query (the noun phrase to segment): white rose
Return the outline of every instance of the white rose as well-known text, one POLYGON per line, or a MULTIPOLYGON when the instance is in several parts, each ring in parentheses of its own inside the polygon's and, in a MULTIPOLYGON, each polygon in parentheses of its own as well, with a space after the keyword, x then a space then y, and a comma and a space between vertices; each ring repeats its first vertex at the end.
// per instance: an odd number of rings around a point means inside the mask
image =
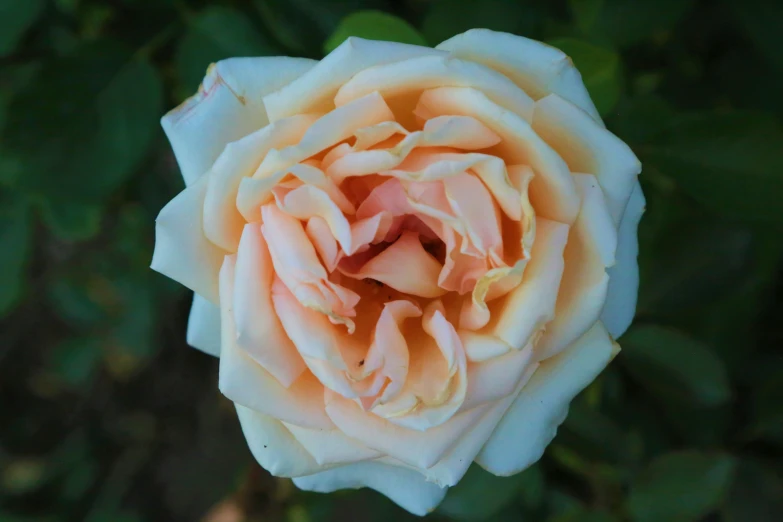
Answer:
POLYGON ((645 204, 637 179, 641 165, 630 149, 604 126, 571 60, 557 49, 524 37, 474 29, 431 48, 350 38, 320 62, 283 57, 226 59, 211 67, 198 94, 162 119, 188 187, 159 213, 153 268, 196 291, 187 334, 189 344, 220 357, 220 390, 235 403, 250 448, 262 466, 277 476, 292 477, 301 489, 325 492, 343 488, 372 487, 415 514, 430 512, 474 461, 497 476, 517 473, 539 459, 566 415, 570 400, 597 376, 620 348, 612 341, 626 329, 634 314, 638 280, 636 228, 645 204))

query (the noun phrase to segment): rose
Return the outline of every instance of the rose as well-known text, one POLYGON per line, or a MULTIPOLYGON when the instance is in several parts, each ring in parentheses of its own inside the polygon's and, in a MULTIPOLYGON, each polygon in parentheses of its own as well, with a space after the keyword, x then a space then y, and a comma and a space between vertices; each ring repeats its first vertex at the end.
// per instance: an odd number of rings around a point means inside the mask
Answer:
POLYGON ((641 165, 628 147, 605 128, 572 62, 559 50, 522 37, 474 29, 431 48, 351 38, 320 62, 280 57, 229 59, 211 66, 198 93, 161 120, 188 186, 159 213, 153 268, 196 291, 188 327, 188 344, 220 356, 219 389, 235 403, 249 446, 260 464, 276 476, 292 477, 300 488, 317 491, 369 486, 412 512, 422 514, 434 508, 474 461, 497 476, 514 474, 537 460, 565 417, 570 399, 592 381, 620 348, 612 341, 626 329, 634 313, 638 279, 636 229, 645 204, 637 179, 641 165))

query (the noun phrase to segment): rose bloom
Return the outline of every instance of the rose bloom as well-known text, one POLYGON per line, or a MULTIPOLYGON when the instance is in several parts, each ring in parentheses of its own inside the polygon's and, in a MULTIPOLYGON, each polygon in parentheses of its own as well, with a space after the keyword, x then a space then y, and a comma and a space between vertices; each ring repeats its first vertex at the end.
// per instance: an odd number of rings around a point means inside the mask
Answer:
POLYGON ((299 488, 321 492, 370 486, 417 515, 432 511, 473 462, 501 477, 521 471, 539 459, 566 415, 570 400, 595 378, 620 349, 613 339, 623 333, 634 315, 638 282, 636 229, 645 204, 637 179, 641 165, 628 146, 605 128, 571 60, 559 50, 524 37, 473 29, 432 48, 350 38, 321 61, 284 57, 232 58, 212 65, 198 93, 162 119, 187 187, 159 213, 152 267, 196 292, 186 334, 190 345, 220 357, 219 388, 234 404, 252 454, 273 475, 292 478, 299 488))

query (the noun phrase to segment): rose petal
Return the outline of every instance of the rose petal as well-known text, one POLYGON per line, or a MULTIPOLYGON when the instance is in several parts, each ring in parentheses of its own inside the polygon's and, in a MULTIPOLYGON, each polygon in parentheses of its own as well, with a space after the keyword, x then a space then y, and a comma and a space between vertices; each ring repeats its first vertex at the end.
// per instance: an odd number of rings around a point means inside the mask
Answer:
POLYGON ((419 468, 428 468, 436 464, 465 432, 486 412, 483 405, 468 411, 454 415, 444 423, 424 431, 413 430, 398 426, 372 413, 366 412, 356 403, 335 393, 327 393, 327 413, 338 428, 347 435, 361 441, 364 445, 376 449, 409 465, 419 468))
POLYGON ((171 144, 187 186, 192 184, 209 169, 227 144, 265 126, 268 122, 264 107, 257 102, 265 95, 289 83, 313 67, 317 62, 308 59, 281 57, 261 57, 257 58, 234 58, 220 61, 209 68, 198 93, 162 118, 161 123, 171 144))
POLYGON ((595 378, 611 359, 616 347, 601 323, 598 323, 564 351, 554 357, 542 362, 530 380, 523 388, 510 408, 498 425, 475 461, 488 471, 498 476, 510 476, 523 470, 538 460, 555 435, 558 427, 565 419, 570 401, 595 378), (507 451, 511 447, 515 448, 513 452, 507 451))
POLYGON ((235 403, 241 427, 251 452, 261 466, 275 476, 282 477, 293 477, 315 473, 323 470, 324 466, 319 465, 314 459, 293 436, 280 421, 271 417, 235 403))
POLYGON ((186 340, 189 345, 211 355, 220 357, 220 308, 198 294, 194 293, 193 301, 189 315, 186 340))
POLYGON ((557 300, 555 315, 538 344, 539 359, 550 357, 564 349, 588 330, 598 319, 605 301, 609 279, 606 269, 614 264, 617 244, 617 232, 606 204, 603 193, 594 176, 586 174, 573 174, 584 200, 579 215, 570 232, 569 239, 564 252, 565 266, 557 300))
POLYGON ((554 317, 556 298, 564 267, 563 254, 568 235, 569 226, 544 219, 538 219, 536 236, 530 261, 525 269, 522 283, 500 300, 494 301, 490 308, 492 320, 485 330, 480 332, 496 336, 512 347, 520 349, 530 342, 531 338, 554 317))
POLYGON ((271 149, 288 146, 297 143, 305 132, 316 119, 316 115, 299 115, 278 121, 227 145, 208 173, 209 180, 204 205, 204 228, 206 236, 214 243, 229 252, 235 252, 238 244, 242 229, 246 221, 239 212, 236 204, 238 188, 242 179, 252 176, 264 157, 271 149))
POLYGON ((513 393, 518 387, 520 380, 525 372, 533 363, 532 359, 533 351, 532 344, 529 343, 523 350, 516 350, 479 362, 470 362, 467 369, 467 379, 468 385, 465 400, 460 411, 466 411, 478 405, 488 402, 494 402, 502 399, 513 393))
POLYGON ((310 429, 285 423, 284 425, 294 437, 313 457, 318 465, 323 466, 328 465, 345 464, 373 459, 383 456, 378 452, 366 447, 359 442, 348 437, 338 430, 330 430, 310 429))
POLYGON ((294 478, 294 483, 302 490, 326 493, 345 488, 355 489, 369 487, 379 492, 413 514, 423 516, 433 511, 445 495, 446 489, 426 481, 421 474, 410 470, 373 461, 366 461, 339 467, 308 476, 294 478))
POLYGON ((248 408, 291 423, 312 428, 333 429, 333 425, 324 414, 324 402, 323 387, 310 373, 304 373, 288 389, 236 345, 236 332, 232 310, 236 255, 227 256, 220 271, 221 309, 221 352, 219 378, 219 390, 231 400, 248 408))
POLYGON ((600 319, 605 323, 610 334, 615 338, 620 337, 631 323, 635 314, 639 280, 639 274, 637 260, 638 251, 637 228, 645 209, 645 199, 638 181, 631 194, 627 207, 620 223, 616 256, 616 264, 607 271, 610 277, 606 300, 600 319))
POLYGON ((236 343, 280 382, 284 386, 289 387, 305 370, 305 364, 292 342, 286 334, 275 312, 271 296, 271 288, 275 275, 266 241, 261 233, 259 223, 245 225, 239 245, 235 270, 233 312, 237 334, 236 343))
POLYGON ((348 269, 340 269, 343 274, 356 279, 373 279, 389 286, 400 292, 421 297, 432 298, 442 295, 446 292, 438 286, 438 276, 443 266, 423 248, 416 232, 405 231, 397 240, 362 266, 358 271, 352 271, 348 269))
POLYGON ((535 100, 552 93, 558 94, 589 114, 602 125, 601 119, 585 87, 580 74, 569 57, 559 49, 538 41, 507 33, 481 29, 472 29, 439 44, 436 48, 448 51, 453 56, 483 64, 494 69, 503 74, 525 90, 535 100))
POLYGON ((481 90, 492 100, 499 105, 514 112, 528 121, 532 120, 533 101, 524 91, 503 75, 480 64, 444 56, 423 56, 374 67, 359 72, 339 89, 334 101, 337 106, 343 105, 357 98, 376 91, 386 98, 394 97, 407 92, 445 86, 462 87, 471 87, 481 90))
POLYGON ((320 61, 308 72, 279 90, 265 96, 264 103, 271 122, 291 115, 317 111, 322 112, 330 110, 334 107, 333 99, 339 88, 357 73, 370 67, 425 55, 437 55, 442 53, 430 48, 391 42, 370 40, 354 37, 350 37, 320 61))
POLYGON ((537 214, 548 219, 568 224, 574 223, 579 207, 579 199, 567 165, 553 149, 535 133, 528 122, 492 102, 482 92, 469 88, 445 87, 424 91, 415 110, 421 117, 430 118, 446 114, 471 116, 476 118, 500 136, 503 141, 497 146, 499 155, 505 159, 507 164, 527 164, 537 173, 530 185, 530 197, 537 214))
POLYGON ((532 128, 565 160, 572 172, 578 172, 594 174, 606 196, 606 201, 615 223, 619 222, 637 177, 641 170, 641 163, 628 146, 621 140, 603 127, 574 105, 554 94, 537 101, 532 128))
POLYGON ((219 304, 218 280, 217 276, 224 257, 227 253, 209 241, 203 233, 203 205, 208 179, 204 177, 181 192, 161 210, 156 220, 156 239, 151 268, 191 289, 214 304, 219 304))
POLYGON ((459 330, 458 333, 465 349, 467 360, 471 362, 482 362, 502 355, 509 352, 514 349, 502 340, 491 335, 482 334, 467 330, 459 330))
POLYGON ((263 224, 261 228, 268 245, 275 272, 280 279, 304 306, 326 315, 335 323, 345 324, 349 331, 353 331, 353 323, 348 317, 355 316, 354 308, 360 299, 357 294, 337 284, 331 282, 299 220, 284 213, 274 205, 269 204, 262 207, 263 224))

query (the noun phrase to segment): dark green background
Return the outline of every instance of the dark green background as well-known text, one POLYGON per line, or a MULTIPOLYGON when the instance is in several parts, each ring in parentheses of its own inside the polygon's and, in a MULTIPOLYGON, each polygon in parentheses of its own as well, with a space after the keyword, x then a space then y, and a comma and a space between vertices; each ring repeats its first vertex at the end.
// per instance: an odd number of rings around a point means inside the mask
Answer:
POLYGON ((155 215, 184 186, 158 122, 161 115, 195 90, 209 62, 231 56, 284 54, 319 58, 348 34, 433 44, 472 27, 488 27, 548 41, 571 54, 610 129, 629 142, 643 162, 642 182, 649 206, 640 230, 641 286, 637 322, 620 341, 624 350, 605 373, 577 398, 563 427, 540 463, 517 477, 502 479, 473 468, 434 515, 444 520, 635 522, 690 521, 757 522, 783 520, 783 325, 783 289, 780 283, 783 219, 783 5, 772 0, 703 1, 669 0, 256 0, 252 1, 120 0, 0 0, 0 435, 0 522, 281 521, 400 520, 408 516, 374 492, 307 495, 256 467, 244 443, 231 405, 218 394, 216 361, 184 345, 190 295, 178 285, 149 270, 155 215), (390 14, 353 14, 370 8, 390 14), (205 515, 221 502, 225 512, 205 515))

